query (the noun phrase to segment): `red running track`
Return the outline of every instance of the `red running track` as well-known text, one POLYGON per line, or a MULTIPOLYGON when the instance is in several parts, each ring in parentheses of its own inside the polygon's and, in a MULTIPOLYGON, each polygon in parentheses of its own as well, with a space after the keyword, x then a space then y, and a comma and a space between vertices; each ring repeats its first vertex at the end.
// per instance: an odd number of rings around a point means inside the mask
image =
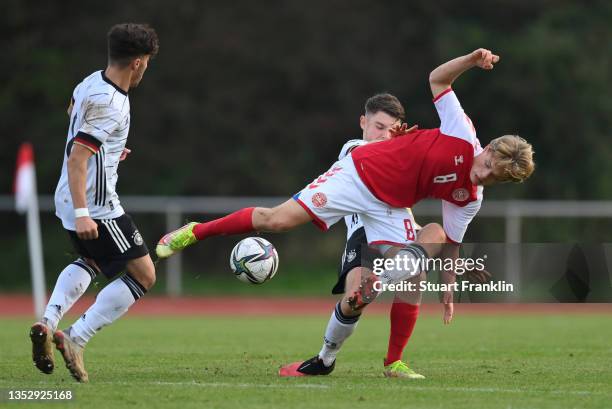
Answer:
MULTIPOLYGON (((247 316, 320 315, 329 315, 336 302, 335 298, 259 298, 234 296, 228 297, 187 297, 175 298, 152 296, 143 298, 130 309, 129 315, 136 316, 247 316)), ((612 315, 612 304, 455 304, 455 315, 466 314, 492 315, 535 314, 554 315, 577 314, 599 314, 612 315)), ((33 316, 33 303, 30 295, 16 294, 0 295, 0 317, 33 316)), ((70 310, 71 314, 81 314, 94 302, 94 296, 85 296, 70 310)), ((368 314, 388 314, 390 304, 385 302, 377 302, 368 307, 368 314)), ((442 314, 442 307, 437 304, 425 304, 420 307, 423 314, 442 314)))

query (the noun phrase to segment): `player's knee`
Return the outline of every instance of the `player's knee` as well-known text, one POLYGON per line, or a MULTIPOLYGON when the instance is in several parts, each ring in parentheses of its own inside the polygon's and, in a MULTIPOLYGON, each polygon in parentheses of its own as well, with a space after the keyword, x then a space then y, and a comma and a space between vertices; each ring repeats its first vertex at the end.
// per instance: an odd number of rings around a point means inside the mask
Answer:
POLYGON ((156 281, 156 275, 154 266, 151 264, 150 268, 147 268, 144 273, 144 282, 141 284, 148 290, 153 287, 156 281))
POLYGON ((277 232, 283 231, 282 229, 285 227, 282 219, 282 215, 274 208, 273 209, 267 208, 256 208, 253 215, 254 225, 255 229, 260 231, 277 232))
POLYGON ((131 269, 130 274, 134 279, 138 281, 147 291, 152 288, 156 281, 155 267, 150 258, 147 262, 140 264, 137 268, 131 269))

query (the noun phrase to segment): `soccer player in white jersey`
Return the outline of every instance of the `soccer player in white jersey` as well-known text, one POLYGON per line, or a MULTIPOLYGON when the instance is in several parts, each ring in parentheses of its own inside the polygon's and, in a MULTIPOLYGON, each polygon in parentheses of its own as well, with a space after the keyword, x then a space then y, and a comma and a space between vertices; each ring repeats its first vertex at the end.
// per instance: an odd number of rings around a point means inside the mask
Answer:
POLYGON ((108 64, 105 70, 94 72, 75 87, 68 110, 69 125, 60 180, 55 191, 56 214, 67 232, 79 257, 61 271, 42 318, 31 327, 30 335, 35 366, 44 373, 51 374, 55 365, 52 343, 61 354, 71 375, 79 382, 88 382, 88 376, 83 359, 84 348, 93 335, 122 316, 155 283, 155 269, 146 245, 131 218, 124 211, 116 191, 119 163, 130 151, 126 146, 130 123, 130 106, 128 91, 140 83, 150 59, 158 53, 158 38, 153 28, 143 24, 126 23, 113 26, 108 33, 108 64), (59 322, 63 316, 85 292, 94 277, 100 273, 104 274, 111 282, 97 295, 95 303, 75 322, 66 330, 57 330, 59 322))
MULTIPOLYGON (((479 143, 474 125, 463 109, 451 86, 461 74, 475 66, 490 71, 500 58, 487 49, 479 49, 440 65, 430 73, 429 82, 440 121, 440 128, 416 130, 392 139, 358 147, 286 202, 274 208, 250 207, 206 223, 190 223, 163 236, 156 247, 158 257, 167 257, 198 241, 219 235, 240 234, 256 231, 284 232, 311 221, 324 231, 345 216, 358 213, 363 223, 369 245, 377 246, 386 258, 400 257, 404 263, 391 263, 379 276, 365 275, 359 290, 346 300, 353 310, 363 309, 377 295, 377 288, 415 278, 423 272, 421 260, 436 257, 455 259, 459 258, 459 248, 469 224, 480 209, 484 186, 508 182, 521 183, 531 176, 535 168, 532 146, 518 135, 505 135, 494 139, 483 149, 479 143), (443 225, 431 224, 422 229, 417 238, 413 215, 407 210, 424 198, 436 198, 442 201, 443 225)), ((445 322, 452 317, 452 291, 444 294, 443 301, 447 306, 445 322)), ((442 271, 442 279, 446 284, 456 281, 454 273, 442 271)))
MULTIPOLYGON (((361 316, 361 309, 353 310, 346 301, 358 289, 361 282, 361 268, 364 261, 369 257, 365 230, 358 214, 353 214, 344 218, 347 229, 347 240, 338 272, 338 280, 332 290, 332 294, 344 294, 343 298, 336 304, 329 321, 323 338, 324 342, 321 351, 313 358, 283 366, 279 371, 280 376, 328 375, 334 370, 336 357, 342 345, 355 329, 361 316)), ((402 359, 402 354, 417 321, 421 294, 417 292, 397 293, 390 311, 390 331, 387 354, 385 360, 383 373, 390 377, 402 377, 421 380, 423 376, 412 370, 402 359)), ((365 103, 365 113, 360 118, 360 126, 362 130, 362 139, 353 139, 345 143, 340 152, 338 159, 341 160, 358 147, 369 143, 387 140, 396 135, 394 131, 405 119, 405 111, 400 101, 393 95, 386 93, 371 96, 365 103)), ((403 132, 409 131, 404 127, 403 132)))

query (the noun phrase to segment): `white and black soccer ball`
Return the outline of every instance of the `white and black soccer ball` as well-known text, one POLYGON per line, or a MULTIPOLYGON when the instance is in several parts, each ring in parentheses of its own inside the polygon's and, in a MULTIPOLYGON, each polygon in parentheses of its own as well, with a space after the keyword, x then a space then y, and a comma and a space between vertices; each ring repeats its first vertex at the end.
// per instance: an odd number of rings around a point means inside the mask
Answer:
POLYGON ((233 249, 230 258, 230 267, 238 279, 244 282, 254 284, 261 284, 273 278, 277 271, 279 262, 278 254, 275 248, 271 243, 264 239, 259 237, 250 237, 240 241, 233 249))

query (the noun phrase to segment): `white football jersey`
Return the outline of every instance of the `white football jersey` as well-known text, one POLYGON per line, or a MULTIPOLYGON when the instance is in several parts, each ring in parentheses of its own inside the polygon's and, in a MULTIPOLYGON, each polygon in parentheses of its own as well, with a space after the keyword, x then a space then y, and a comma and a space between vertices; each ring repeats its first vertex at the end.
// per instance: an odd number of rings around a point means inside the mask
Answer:
MULTIPOLYGON (((352 215, 344 217, 345 223, 347 227, 347 240, 351 237, 354 232, 363 226, 363 225, 358 214, 354 214, 352 215)), ((341 160, 345 157, 354 149, 359 146, 367 144, 367 141, 360 139, 353 139, 345 143, 342 148, 338 157, 338 160, 341 160)))
POLYGON ((79 144, 89 149, 94 153, 87 162, 86 196, 90 217, 97 219, 113 219, 121 216, 124 212, 115 189, 117 184, 119 159, 126 145, 130 122, 130 105, 127 93, 109 80, 102 71, 97 71, 85 78, 74 90, 72 98, 72 107, 61 175, 55 193, 56 214, 62 221, 64 228, 75 231, 74 209, 68 181, 67 161, 74 144, 79 144))

